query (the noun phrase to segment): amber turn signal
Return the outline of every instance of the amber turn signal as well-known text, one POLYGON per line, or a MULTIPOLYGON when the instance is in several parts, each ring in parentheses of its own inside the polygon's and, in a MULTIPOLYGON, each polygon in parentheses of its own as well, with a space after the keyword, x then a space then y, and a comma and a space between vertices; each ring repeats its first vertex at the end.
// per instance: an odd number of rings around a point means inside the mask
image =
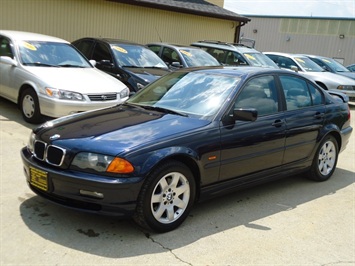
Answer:
POLYGON ((134 167, 127 161, 123 159, 115 157, 111 162, 106 171, 112 173, 126 174, 131 173, 134 171, 134 167))

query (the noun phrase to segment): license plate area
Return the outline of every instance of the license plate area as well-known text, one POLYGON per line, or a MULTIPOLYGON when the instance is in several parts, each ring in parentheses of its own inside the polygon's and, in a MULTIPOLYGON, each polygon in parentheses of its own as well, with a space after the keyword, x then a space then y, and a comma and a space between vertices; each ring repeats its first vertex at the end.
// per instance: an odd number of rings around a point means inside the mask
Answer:
POLYGON ((39 169, 31 167, 29 168, 30 172, 30 184, 41 190, 46 191, 48 191, 48 173, 39 169))

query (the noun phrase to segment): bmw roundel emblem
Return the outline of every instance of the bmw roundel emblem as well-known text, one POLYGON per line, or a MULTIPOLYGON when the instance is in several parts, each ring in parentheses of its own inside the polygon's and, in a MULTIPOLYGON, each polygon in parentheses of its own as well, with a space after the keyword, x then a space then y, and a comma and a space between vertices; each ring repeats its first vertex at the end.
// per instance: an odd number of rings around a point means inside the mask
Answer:
POLYGON ((48 139, 52 140, 56 140, 60 138, 60 135, 58 134, 56 134, 52 136, 48 139))

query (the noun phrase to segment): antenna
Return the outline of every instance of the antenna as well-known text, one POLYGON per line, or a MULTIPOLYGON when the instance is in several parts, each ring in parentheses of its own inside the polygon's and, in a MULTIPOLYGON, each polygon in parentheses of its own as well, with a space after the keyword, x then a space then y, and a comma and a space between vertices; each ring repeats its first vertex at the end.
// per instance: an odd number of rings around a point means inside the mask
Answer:
POLYGON ((156 27, 155 28, 155 29, 159 38, 159 39, 162 44, 162 40, 156 27))

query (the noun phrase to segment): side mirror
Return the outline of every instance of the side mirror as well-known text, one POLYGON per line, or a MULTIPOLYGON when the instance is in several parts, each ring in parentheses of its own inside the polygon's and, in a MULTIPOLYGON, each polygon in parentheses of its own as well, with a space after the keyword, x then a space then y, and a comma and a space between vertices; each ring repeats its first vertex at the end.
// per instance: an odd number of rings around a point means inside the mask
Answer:
POLYGON ((90 63, 94 68, 96 64, 96 61, 94 60, 89 60, 90 63))
POLYGON ((0 58, 0 62, 8 65, 15 66, 15 68, 18 64, 17 61, 11 58, 12 57, 5 56, 1 56, 0 58))
POLYGON ((183 66, 178 62, 173 62, 169 65, 175 68, 180 68, 183 66))
POLYGON ((291 67, 292 72, 293 71, 298 72, 298 67, 293 65, 291 67))
POLYGON ((103 67, 107 67, 112 68, 114 66, 113 63, 110 62, 110 60, 102 60, 96 64, 99 65, 103 67))
POLYGON ((237 108, 233 110, 233 118, 236 120, 245 121, 249 121, 253 122, 257 119, 258 113, 256 109, 254 108, 237 108))

